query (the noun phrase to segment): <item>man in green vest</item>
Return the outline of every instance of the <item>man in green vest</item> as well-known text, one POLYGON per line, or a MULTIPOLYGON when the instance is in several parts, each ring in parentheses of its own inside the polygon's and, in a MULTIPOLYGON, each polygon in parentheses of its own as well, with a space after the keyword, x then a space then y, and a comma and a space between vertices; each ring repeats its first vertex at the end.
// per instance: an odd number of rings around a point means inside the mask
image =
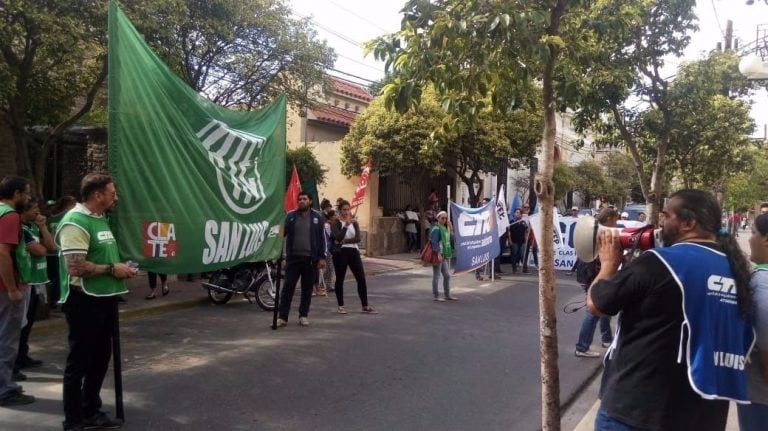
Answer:
POLYGON ((6 177, 0 183, 0 406, 7 407, 33 403, 35 398, 23 393, 21 387, 12 380, 13 369, 18 350, 24 312, 22 301, 26 287, 23 280, 28 277, 31 264, 26 248, 20 243, 21 233, 20 213, 30 199, 30 188, 28 179, 18 177, 6 177))
POLYGON ((112 346, 112 337, 117 314, 117 296, 127 292, 124 279, 135 277, 136 270, 125 263, 121 263, 117 245, 104 214, 118 201, 113 178, 107 175, 91 173, 85 176, 81 183, 80 192, 82 203, 78 204, 63 217, 54 236, 60 251, 61 297, 60 301, 69 327, 68 342, 70 348, 64 373, 63 398, 65 415, 64 430, 73 430, 99 428, 106 429, 120 428, 121 423, 110 418, 100 410, 102 403, 99 393, 109 365, 112 346))
POLYGON ((21 214, 23 243, 27 249, 31 260, 31 269, 30 276, 27 282, 29 287, 25 293, 25 323, 22 328, 17 358, 15 363, 14 380, 19 381, 26 380, 26 376, 19 370, 26 368, 34 368, 42 365, 42 361, 30 357, 28 341, 35 319, 40 296, 44 296, 48 282, 49 283, 46 259, 48 252, 56 250, 53 238, 47 227, 46 217, 40 214, 38 200, 32 199, 21 214))

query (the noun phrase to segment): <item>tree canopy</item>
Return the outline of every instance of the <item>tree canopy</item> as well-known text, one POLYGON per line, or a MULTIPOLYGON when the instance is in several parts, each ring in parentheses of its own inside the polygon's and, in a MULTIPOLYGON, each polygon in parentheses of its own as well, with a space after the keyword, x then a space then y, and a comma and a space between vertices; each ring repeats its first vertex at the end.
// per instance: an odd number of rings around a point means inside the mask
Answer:
POLYGON ((540 140, 541 120, 540 114, 521 109, 502 115, 487 111, 480 114, 475 122, 445 129, 441 126, 454 120, 442 110, 433 91, 428 88, 422 96, 421 104, 410 112, 403 114, 386 110, 384 98, 376 98, 357 119, 342 143, 342 174, 357 175, 367 160, 372 159, 377 170, 383 174, 397 174, 413 179, 415 172, 434 175, 447 171, 457 175, 467 186, 470 192, 470 203, 476 203, 478 198, 472 184, 478 181, 483 173, 496 173, 500 167, 508 164, 519 165, 533 157, 536 143, 540 140))

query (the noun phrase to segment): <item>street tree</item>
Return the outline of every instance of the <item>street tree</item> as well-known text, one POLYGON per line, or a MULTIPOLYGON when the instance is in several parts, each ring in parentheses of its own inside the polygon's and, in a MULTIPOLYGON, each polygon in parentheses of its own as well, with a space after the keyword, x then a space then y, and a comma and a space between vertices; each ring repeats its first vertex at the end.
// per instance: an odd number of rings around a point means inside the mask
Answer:
POLYGON ((768 201, 768 158, 765 153, 765 148, 758 146, 752 146, 747 151, 751 157, 749 157, 749 167, 743 171, 730 176, 725 182, 724 187, 724 207, 729 209, 740 208, 745 206, 750 207, 759 202, 768 201))
POLYGON ((553 173, 554 193, 555 191, 554 200, 555 202, 559 202, 563 200, 567 194, 567 192, 572 190, 575 188, 576 178, 576 174, 573 168, 563 162, 557 162, 554 167, 553 173))
POLYGON ((620 152, 612 152, 602 159, 601 165, 604 171, 605 179, 605 189, 601 194, 605 197, 607 201, 615 203, 622 207, 627 203, 625 199, 629 198, 633 202, 644 202, 643 197, 637 175, 635 174, 634 163, 631 157, 627 154, 620 152))
POLYGON ((520 165, 533 156, 533 151, 539 138, 540 118, 537 113, 519 109, 504 115, 492 113, 488 110, 479 114, 476 121, 445 129, 444 125, 454 122, 453 118, 442 110, 433 91, 427 88, 417 109, 405 114, 386 110, 384 98, 376 98, 357 119, 342 142, 342 173, 350 176, 359 174, 362 167, 369 159, 374 161, 374 165, 381 174, 394 174, 418 180, 417 172, 434 175, 447 171, 455 175, 466 185, 470 195, 469 200, 472 206, 479 201, 479 190, 474 189, 473 184, 478 182, 483 174, 495 172, 500 165, 520 165))
MULTIPOLYGON (((107 74, 105 49, 106 29, 106 6, 101 2, 90 0, 75 0, 66 2, 10 0, 0 6, 0 134, 11 137, 8 145, 15 153, 16 174, 33 179, 34 195, 42 196, 47 158, 52 148, 68 128, 77 122, 90 110, 107 74)), ((7 147, 2 151, 12 151, 7 147)))
POLYGON ((643 194, 650 208, 649 221, 657 224, 661 193, 668 164, 668 154, 675 126, 670 81, 663 71, 665 58, 681 55, 689 43, 691 34, 697 28, 693 11, 695 0, 641 1, 621 2, 601 1, 589 13, 595 35, 599 35, 599 43, 587 44, 588 48, 569 58, 573 65, 590 64, 589 73, 577 83, 581 88, 573 90, 578 96, 578 110, 575 122, 580 130, 592 130, 600 134, 618 136, 633 158, 643 194), (640 99, 640 106, 652 110, 657 121, 653 129, 640 134, 643 117, 636 109, 626 108, 630 95, 640 99), (642 143, 651 143, 654 152, 650 170, 646 169, 647 161, 640 152, 642 143))
POLYGON ((310 18, 296 17, 285 0, 134 0, 125 3, 126 14, 130 17, 156 53, 191 87, 219 105, 248 110, 267 104, 280 94, 286 94, 289 102, 297 105, 311 103, 311 89, 324 83, 326 69, 332 67, 337 55, 325 42, 319 39, 310 18))
POLYGON ((597 196, 604 195, 608 189, 606 180, 602 166, 596 162, 589 160, 585 160, 573 167, 574 175, 574 181, 572 187, 574 191, 578 191, 584 198, 586 202, 590 202, 597 196))
POLYGON ((286 181, 286 185, 289 181, 293 167, 295 166, 300 180, 304 182, 311 180, 317 185, 321 185, 325 183, 327 171, 329 170, 319 162, 309 146, 304 145, 294 148, 288 148, 286 151, 286 171, 285 175, 286 181))
MULTIPOLYGON (((387 105, 402 111, 418 105, 425 85, 433 85, 444 110, 465 121, 476 121, 489 105, 497 112, 506 112, 516 107, 533 81, 540 83, 544 127, 541 142, 541 161, 535 184, 541 211, 543 237, 551 237, 554 199, 553 174, 556 131, 555 112, 569 107, 583 72, 562 73, 558 60, 585 49, 584 44, 589 42, 587 22, 583 20, 586 7, 591 1, 565 0, 510 1, 452 0, 427 1, 421 0, 408 0, 403 9, 401 31, 375 39, 369 46, 375 57, 384 61, 394 79, 381 90, 387 105)), ((559 379, 555 305, 553 243, 543 240, 540 244, 542 267, 539 278, 540 333, 542 392, 542 428, 547 431, 560 429, 559 379)))

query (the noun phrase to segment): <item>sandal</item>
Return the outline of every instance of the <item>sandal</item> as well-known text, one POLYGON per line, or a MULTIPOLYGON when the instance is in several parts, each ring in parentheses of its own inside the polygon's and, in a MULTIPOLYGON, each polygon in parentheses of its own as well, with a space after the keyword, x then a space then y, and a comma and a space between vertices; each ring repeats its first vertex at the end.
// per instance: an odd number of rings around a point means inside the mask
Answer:
POLYGON ((347 312, 343 306, 339 306, 337 309, 337 313, 340 314, 347 314, 347 312))
POLYGON ((154 291, 151 292, 151 293, 146 296, 145 295, 145 300, 152 300, 156 298, 156 295, 154 291))
POLYGON ((366 306, 368 307, 363 307, 362 313, 372 314, 377 314, 378 312, 370 306, 366 306))
POLYGON ((170 290, 168 286, 167 285, 163 285, 162 288, 162 296, 167 296, 169 294, 170 290))

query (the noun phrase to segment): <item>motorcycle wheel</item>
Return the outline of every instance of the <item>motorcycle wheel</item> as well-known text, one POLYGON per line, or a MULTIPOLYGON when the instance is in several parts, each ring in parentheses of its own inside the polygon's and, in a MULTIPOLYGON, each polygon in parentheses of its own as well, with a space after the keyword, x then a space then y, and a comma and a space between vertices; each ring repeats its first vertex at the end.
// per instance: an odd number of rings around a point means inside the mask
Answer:
POLYGON ((271 274, 272 280, 272 284, 267 276, 263 276, 258 279, 256 283, 254 299, 259 307, 266 311, 274 311, 275 307, 275 292, 276 290, 275 283, 277 279, 277 273, 273 270, 271 274))
MULTIPOLYGON (((208 297, 214 304, 218 305, 222 305, 227 303, 231 298, 233 294, 229 292, 224 292, 209 288, 208 291, 208 297)), ((222 271, 217 271, 209 278, 209 283, 219 285, 223 287, 230 287, 231 282, 222 271)))

